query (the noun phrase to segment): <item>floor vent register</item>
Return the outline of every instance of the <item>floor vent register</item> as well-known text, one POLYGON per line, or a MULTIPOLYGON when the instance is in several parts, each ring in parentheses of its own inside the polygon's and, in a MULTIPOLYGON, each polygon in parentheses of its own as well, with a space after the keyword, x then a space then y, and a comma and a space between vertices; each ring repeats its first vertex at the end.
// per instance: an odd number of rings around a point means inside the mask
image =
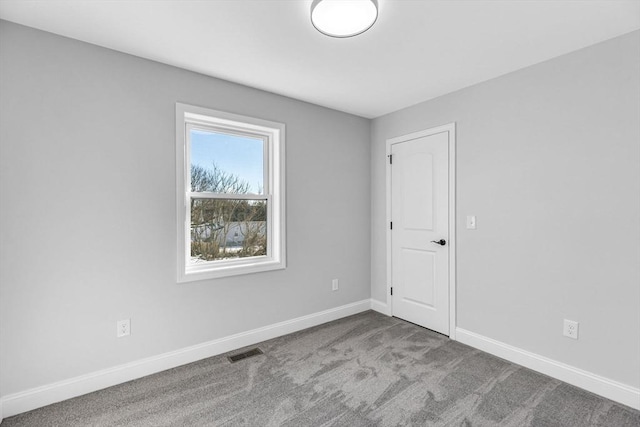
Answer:
POLYGON ((230 356, 228 356, 229 362, 234 363, 244 359, 259 355, 264 354, 263 351, 258 348, 254 348, 247 351, 237 354, 230 356))

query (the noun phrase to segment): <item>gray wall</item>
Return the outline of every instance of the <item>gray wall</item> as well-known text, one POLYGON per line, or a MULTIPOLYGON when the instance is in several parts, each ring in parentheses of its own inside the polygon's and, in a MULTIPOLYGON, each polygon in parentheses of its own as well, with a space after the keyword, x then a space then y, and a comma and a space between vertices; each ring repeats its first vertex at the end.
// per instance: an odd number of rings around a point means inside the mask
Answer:
POLYGON ((450 122, 457 122, 457 221, 458 327, 498 340, 638 388, 640 384, 640 179, 640 32, 635 32, 376 119, 372 125, 372 298, 385 302, 385 139, 450 122), (580 321, 580 339, 576 341, 561 336, 563 318, 580 321), (465 230, 467 214, 477 215, 478 230, 465 230))
POLYGON ((23 390, 364 299, 370 297, 370 124, 368 120, 12 24, 0 23, 0 142, 1 265, 0 282, 2 396, 23 390), (175 148, 175 101, 286 123, 287 129, 288 269, 233 278, 176 285, 175 148), (132 336, 122 339, 115 338, 116 320, 131 317, 132 336), (340 278, 340 291, 331 292, 331 278, 340 278))

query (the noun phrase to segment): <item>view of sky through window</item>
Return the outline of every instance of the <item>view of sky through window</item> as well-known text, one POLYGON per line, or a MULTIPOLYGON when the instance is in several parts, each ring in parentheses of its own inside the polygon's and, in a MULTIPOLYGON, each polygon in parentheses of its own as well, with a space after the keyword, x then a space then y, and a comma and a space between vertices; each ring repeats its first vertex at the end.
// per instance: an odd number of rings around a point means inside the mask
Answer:
POLYGON ((191 143, 191 164, 211 169, 214 162, 219 169, 227 173, 235 175, 249 184, 249 192, 259 194, 263 193, 264 187, 263 182, 264 178, 263 161, 264 153, 263 140, 261 139, 192 129, 190 133, 191 143))

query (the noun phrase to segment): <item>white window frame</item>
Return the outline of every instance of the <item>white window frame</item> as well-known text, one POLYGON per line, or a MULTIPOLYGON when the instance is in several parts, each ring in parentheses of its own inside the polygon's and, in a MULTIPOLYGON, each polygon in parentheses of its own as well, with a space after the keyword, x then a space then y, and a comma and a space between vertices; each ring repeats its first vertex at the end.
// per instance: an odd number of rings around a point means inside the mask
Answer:
POLYGON ((282 269, 286 268, 285 191, 285 124, 180 103, 176 103, 176 180, 177 228, 177 262, 178 270, 177 279, 179 283, 210 279, 282 269), (221 198, 217 193, 190 193, 190 148, 189 131, 192 127, 212 131, 258 138, 264 140, 264 194, 238 195, 229 198, 263 199, 267 200, 267 255, 205 262, 194 264, 190 263, 191 245, 191 198, 221 198))

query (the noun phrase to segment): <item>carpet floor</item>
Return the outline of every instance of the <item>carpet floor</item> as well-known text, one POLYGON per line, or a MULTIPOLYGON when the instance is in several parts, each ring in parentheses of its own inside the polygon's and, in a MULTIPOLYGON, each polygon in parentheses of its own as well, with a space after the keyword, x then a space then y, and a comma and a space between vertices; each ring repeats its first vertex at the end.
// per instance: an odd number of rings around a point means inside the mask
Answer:
POLYGON ((640 426, 640 412, 451 340, 444 336, 400 320, 369 311, 258 344, 265 354, 231 363, 222 355, 203 360, 5 419, 1 427, 30 426, 404 426, 607 426, 640 426))

